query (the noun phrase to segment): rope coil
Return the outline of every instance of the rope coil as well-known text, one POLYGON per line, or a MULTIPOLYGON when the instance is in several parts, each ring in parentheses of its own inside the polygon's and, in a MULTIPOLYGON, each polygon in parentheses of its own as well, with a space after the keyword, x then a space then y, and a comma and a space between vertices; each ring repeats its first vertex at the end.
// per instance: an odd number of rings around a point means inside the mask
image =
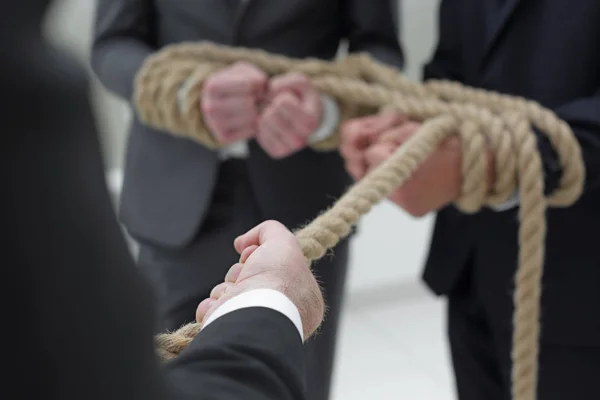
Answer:
MULTIPOLYGON (((296 60, 256 50, 222 47, 207 43, 195 44, 185 43, 168 47, 148 59, 138 74, 134 99, 139 116, 143 122, 175 135, 185 136, 211 148, 219 147, 203 124, 199 104, 201 83, 213 72, 236 61, 251 62, 270 75, 294 72, 305 73, 316 88, 338 101, 344 119, 372 113, 383 108, 393 108, 423 123, 420 129, 387 160, 350 188, 332 207, 296 233, 304 254, 309 261, 317 260, 349 233, 351 229, 372 207, 388 197, 409 178, 443 141, 454 135, 459 136, 462 149, 462 194, 454 204, 465 213, 475 213, 483 207, 505 202, 518 187, 520 200, 519 217, 519 255, 515 280, 512 355, 512 399, 517 400, 535 400, 537 391, 541 288, 545 248, 546 223, 545 214, 547 206, 568 207, 582 195, 585 172, 579 145, 570 127, 552 112, 527 99, 489 92, 446 81, 410 82, 395 69, 375 62, 365 54, 353 55, 334 63, 312 59, 296 60), (545 199, 542 165, 533 128, 547 135, 559 156, 563 172, 559 188, 545 199), (486 179, 487 147, 494 153, 497 176, 492 188, 488 190, 486 179), (177 92, 184 83, 187 87, 183 110, 177 103, 177 92)), ((189 324, 174 332, 156 336, 156 346, 160 358, 166 361, 176 357, 200 331, 202 324, 189 324)), ((318 150, 334 150, 338 144, 338 136, 312 146, 318 150)))

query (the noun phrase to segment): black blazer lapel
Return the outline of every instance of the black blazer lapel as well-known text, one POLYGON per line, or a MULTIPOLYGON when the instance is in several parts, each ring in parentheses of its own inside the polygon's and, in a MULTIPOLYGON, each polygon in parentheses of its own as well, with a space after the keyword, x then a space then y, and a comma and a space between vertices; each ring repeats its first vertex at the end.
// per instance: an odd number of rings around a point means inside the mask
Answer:
POLYGON ((500 40, 511 19, 518 7, 524 0, 506 0, 505 4, 501 7, 499 16, 495 18, 492 26, 486 28, 486 33, 489 32, 486 36, 486 38, 480 66, 483 69, 488 61, 494 49, 500 40))

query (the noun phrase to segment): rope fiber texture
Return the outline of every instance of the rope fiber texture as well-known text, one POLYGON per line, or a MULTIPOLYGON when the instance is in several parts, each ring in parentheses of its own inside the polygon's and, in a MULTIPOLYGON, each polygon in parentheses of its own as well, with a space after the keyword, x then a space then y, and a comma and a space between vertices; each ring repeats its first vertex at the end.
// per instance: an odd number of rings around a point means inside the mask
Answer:
MULTIPOLYGON (((294 232, 308 261, 317 260, 349 233, 362 216, 401 186, 442 142, 456 134, 460 139, 462 150, 462 194, 455 204, 464 213, 475 213, 483 207, 505 202, 518 188, 519 194, 519 253, 515 280, 512 352, 512 399, 517 400, 536 400, 540 325, 541 283, 544 263, 546 226, 545 211, 548 206, 565 207, 572 205, 582 195, 585 173, 580 147, 570 127, 552 112, 529 100, 468 87, 449 81, 433 80, 422 83, 411 82, 395 69, 376 62, 366 54, 356 54, 331 62, 314 59, 293 59, 256 50, 224 47, 208 43, 184 43, 167 47, 147 59, 137 76, 134 102, 141 121, 171 134, 186 137, 211 148, 219 148, 202 121, 200 99, 202 84, 211 73, 238 61, 253 63, 271 76, 291 72, 305 73, 317 89, 335 99, 341 110, 342 120, 374 113, 384 108, 395 109, 422 123, 421 128, 387 160, 354 185, 330 208, 304 227, 294 232), (563 173, 559 188, 551 195, 545 198, 542 165, 533 128, 548 136, 560 159, 563 173), (490 189, 486 186, 487 148, 495 155, 496 181, 490 189), (183 108, 178 104, 177 93, 184 87, 183 108)), ((161 360, 174 359, 200 331, 202 325, 195 323, 184 326, 177 331, 158 335, 155 342, 161 360)), ((335 150, 339 144, 339 134, 312 146, 319 151, 335 150)))

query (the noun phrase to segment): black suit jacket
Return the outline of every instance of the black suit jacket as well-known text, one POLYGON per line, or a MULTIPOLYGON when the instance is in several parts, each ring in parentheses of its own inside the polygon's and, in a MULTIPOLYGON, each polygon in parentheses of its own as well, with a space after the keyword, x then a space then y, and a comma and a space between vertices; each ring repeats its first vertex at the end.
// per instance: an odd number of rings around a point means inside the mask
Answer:
POLYGON ((216 320, 202 332, 178 358, 164 367, 159 366, 153 351, 154 302, 151 291, 135 267, 119 228, 107 192, 95 129, 86 94, 86 78, 81 69, 64 56, 43 44, 39 32, 46 0, 28 0, 5 5, 12 22, 0 25, 0 50, 3 56, 0 90, 11 106, 1 108, 3 144, 0 148, 0 180, 3 190, 0 218, 3 227, 2 328, 11 339, 4 346, 3 357, 8 373, 4 373, 3 394, 9 399, 104 400, 212 399, 217 400, 295 400, 303 398, 302 345, 294 324, 278 312, 258 307, 235 311, 216 320))
MULTIPOLYGON (((600 3, 596 0, 513 0, 499 1, 443 0, 440 7, 439 40, 433 59, 425 66, 425 78, 452 79, 469 85, 530 98, 553 110, 572 127, 582 147, 587 171, 585 194, 574 206, 564 209, 552 209, 547 212, 548 226, 543 294, 543 340, 563 343, 600 344, 600 253, 598 249, 598 224, 600 219, 600 3)), ((517 209, 503 212, 483 211, 473 216, 465 216, 452 206, 438 213, 424 276, 430 287, 438 294, 449 293, 464 273, 470 273, 481 295, 490 299, 501 312, 505 321, 510 321, 513 281, 517 260, 517 209)), ((547 171, 546 184, 549 188, 556 187, 561 174, 552 170, 554 156, 548 146, 540 145, 547 171)))
MULTIPOLYGON (((298 58, 311 57, 330 59, 334 57, 342 39, 348 39, 350 52, 367 51, 382 61, 399 66, 404 62, 398 43, 392 0, 249 0, 244 3, 234 0, 98 0, 98 5, 92 53, 92 66, 99 79, 110 91, 129 101, 132 95, 134 76, 145 58, 169 43, 206 40, 226 45, 259 48, 272 52, 298 58)), ((184 246, 193 239, 209 205, 219 163, 216 153, 187 140, 166 135, 140 123, 135 118, 130 128, 130 136, 126 154, 125 173, 120 212, 121 220, 132 235, 139 240, 172 247, 184 246)), ((322 153, 306 150, 280 161, 271 159, 255 142, 251 142, 248 166, 254 190, 264 217, 276 219, 289 226, 298 226, 309 221, 343 193, 350 183, 341 158, 336 152, 322 153)))

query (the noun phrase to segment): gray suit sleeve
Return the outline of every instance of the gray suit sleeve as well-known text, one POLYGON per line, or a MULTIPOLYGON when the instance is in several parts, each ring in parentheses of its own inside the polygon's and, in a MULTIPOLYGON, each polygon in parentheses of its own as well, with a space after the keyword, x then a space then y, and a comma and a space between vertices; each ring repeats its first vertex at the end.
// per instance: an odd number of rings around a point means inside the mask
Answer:
POLYGON ((98 0, 97 3, 91 54, 91 65, 94 72, 101 82, 108 90, 129 102, 133 93, 134 79, 137 72, 145 59, 156 49, 154 37, 154 15, 153 2, 149 0, 98 0))
POLYGON ((360 0, 344 0, 345 33, 349 44, 348 52, 367 52, 381 62, 402 68, 404 64, 404 56, 399 41, 399 25, 398 20, 399 0, 374 0, 370 1, 360 0))

